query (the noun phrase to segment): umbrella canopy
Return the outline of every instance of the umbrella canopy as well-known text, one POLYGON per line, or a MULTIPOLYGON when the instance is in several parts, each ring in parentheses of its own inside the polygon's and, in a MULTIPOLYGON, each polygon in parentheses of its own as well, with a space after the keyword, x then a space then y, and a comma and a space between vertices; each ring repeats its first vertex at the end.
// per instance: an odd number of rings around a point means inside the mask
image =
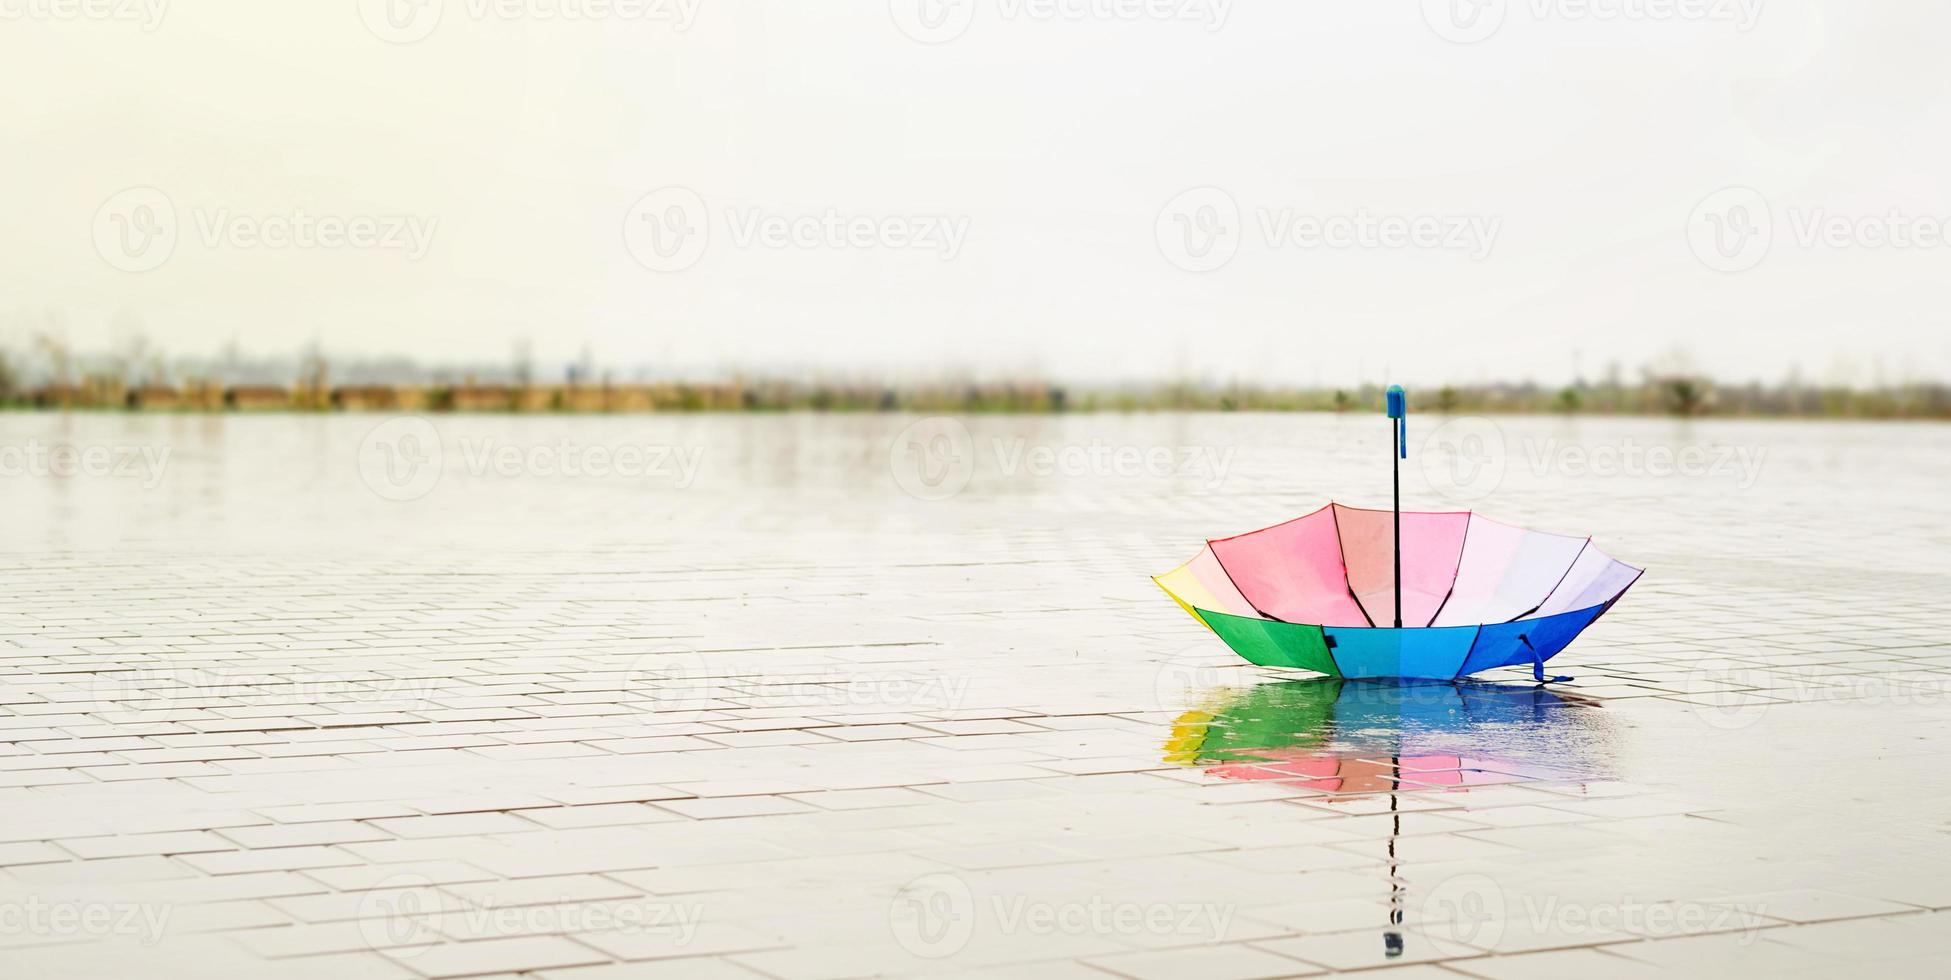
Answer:
POLYGON ((1253 532, 1209 542, 1194 559, 1153 581, 1244 659, 1263 666, 1304 668, 1337 677, 1449 679, 1503 666, 1530 664, 1541 681, 1543 665, 1607 610, 1640 576, 1643 570, 1612 558, 1586 538, 1528 530, 1468 512, 1401 512, 1361 509, 1332 503, 1306 516, 1253 532))

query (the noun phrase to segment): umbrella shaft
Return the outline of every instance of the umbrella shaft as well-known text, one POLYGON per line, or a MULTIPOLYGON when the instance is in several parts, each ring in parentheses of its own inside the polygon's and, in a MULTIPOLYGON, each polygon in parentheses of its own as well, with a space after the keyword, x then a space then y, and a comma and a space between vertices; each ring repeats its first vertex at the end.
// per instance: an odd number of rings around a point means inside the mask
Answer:
POLYGON ((1397 444, 1399 438, 1396 419, 1391 419, 1390 453, 1392 461, 1392 501, 1394 544, 1394 627, 1402 628, 1401 520, 1400 505, 1400 461, 1397 444))

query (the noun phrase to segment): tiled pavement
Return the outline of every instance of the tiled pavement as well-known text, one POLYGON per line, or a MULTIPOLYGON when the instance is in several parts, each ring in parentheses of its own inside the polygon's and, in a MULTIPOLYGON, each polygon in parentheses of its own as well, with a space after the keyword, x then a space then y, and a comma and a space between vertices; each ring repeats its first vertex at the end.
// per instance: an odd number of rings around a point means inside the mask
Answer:
MULTIPOLYGON (((901 418, 439 419, 440 481, 410 501, 373 479, 371 417, 142 418, 0 414, 0 444, 170 448, 158 478, 11 474, 0 554, 0 976, 548 977, 1278 977, 1367 969, 1391 978, 1698 977, 1940 976, 1951 947, 1951 649, 1948 645, 1944 428, 1524 419, 1484 424, 1506 452, 1497 477, 1452 490, 1480 509, 1528 525, 1588 532, 1649 575, 1554 667, 1577 676, 1526 717, 1418 731, 1356 722, 1351 696, 1242 666, 1144 579, 1190 555, 1202 536, 1257 527, 1329 500, 1375 501, 1386 484, 1382 424, 1352 419, 1121 417, 971 420, 944 457, 903 459, 901 418), (518 474, 469 470, 485 439, 526 448, 650 444, 703 452, 696 478, 566 476, 529 457, 518 474), (1760 469, 1603 472, 1567 461, 1563 447, 1760 451, 1760 469), (1294 714, 1282 745, 1223 745, 1230 718, 1271 705, 1294 714), (1174 461, 1122 468, 1122 447, 1174 461)), ((1515 672, 1466 706, 1534 696, 1515 672)), ((1405 486, 1413 506, 1447 506, 1426 484, 1413 458, 1405 486)))

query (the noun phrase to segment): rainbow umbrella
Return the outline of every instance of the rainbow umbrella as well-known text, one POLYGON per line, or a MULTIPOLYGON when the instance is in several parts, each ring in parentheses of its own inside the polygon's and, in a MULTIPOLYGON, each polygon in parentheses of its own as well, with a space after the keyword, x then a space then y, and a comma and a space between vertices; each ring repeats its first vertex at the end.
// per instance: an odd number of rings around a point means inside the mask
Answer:
POLYGON ((1406 397, 1398 385, 1388 395, 1396 480, 1395 505, 1388 511, 1331 504, 1289 522, 1208 543, 1196 557, 1155 580, 1177 603, 1243 658, 1257 665, 1302 668, 1337 677, 1450 679, 1504 666, 1531 664, 1537 681, 1547 681, 1542 665, 1605 613, 1644 571, 1605 554, 1590 539, 1530 530, 1467 512, 1401 512, 1399 460, 1406 457, 1406 397))

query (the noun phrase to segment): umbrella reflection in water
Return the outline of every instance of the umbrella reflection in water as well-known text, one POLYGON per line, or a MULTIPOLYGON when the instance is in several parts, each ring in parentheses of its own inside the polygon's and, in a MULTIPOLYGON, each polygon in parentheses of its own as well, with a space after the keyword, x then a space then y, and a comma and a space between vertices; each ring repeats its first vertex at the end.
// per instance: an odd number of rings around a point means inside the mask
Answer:
POLYGON ((1594 700, 1537 686, 1465 682, 1346 681, 1333 678, 1314 678, 1216 690, 1175 722, 1165 749, 1165 761, 1198 768, 1219 779, 1267 781, 1318 791, 1326 803, 1387 795, 1393 825, 1388 844, 1390 902, 1384 939, 1387 956, 1401 956, 1404 893, 1396 855, 1402 825, 1401 792, 1467 792, 1469 788, 1536 780, 1579 780, 1609 775, 1613 738, 1607 718, 1594 700))

